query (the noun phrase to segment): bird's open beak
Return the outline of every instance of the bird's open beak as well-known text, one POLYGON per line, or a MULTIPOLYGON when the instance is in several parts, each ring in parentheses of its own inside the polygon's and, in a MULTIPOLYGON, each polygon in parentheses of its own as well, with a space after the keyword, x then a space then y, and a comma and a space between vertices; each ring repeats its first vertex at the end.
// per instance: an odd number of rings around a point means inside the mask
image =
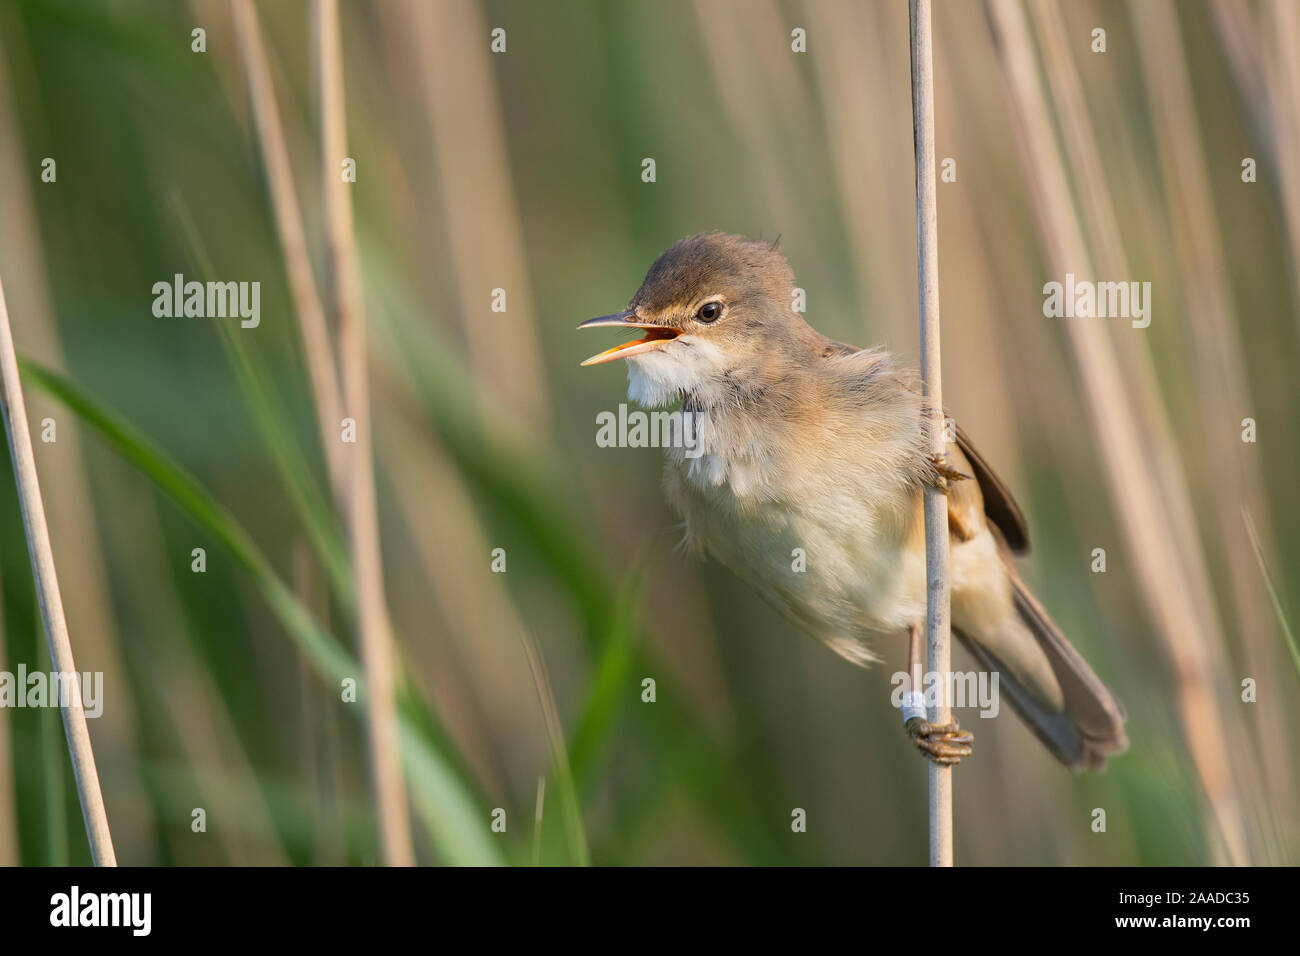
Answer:
POLYGON ((582 362, 582 366, 598 364, 647 352, 659 348, 679 335, 681 331, 666 326, 638 321, 636 314, 630 310, 620 313, 597 317, 581 323, 577 328, 581 329, 606 326, 615 326, 643 330, 647 333, 644 338, 623 343, 591 357, 582 362))

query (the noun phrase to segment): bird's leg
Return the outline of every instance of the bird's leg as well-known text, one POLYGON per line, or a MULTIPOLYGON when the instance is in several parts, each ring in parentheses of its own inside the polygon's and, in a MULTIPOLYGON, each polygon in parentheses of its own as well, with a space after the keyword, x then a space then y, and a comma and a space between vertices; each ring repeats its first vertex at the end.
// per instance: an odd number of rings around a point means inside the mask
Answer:
POLYGON ((919 689, 922 683, 923 628, 914 624, 909 631, 909 667, 910 689, 904 697, 903 715, 906 732, 920 752, 935 763, 949 766, 958 764, 962 757, 972 756, 973 733, 962 730, 954 717, 942 725, 931 724, 926 720, 923 695, 919 689))

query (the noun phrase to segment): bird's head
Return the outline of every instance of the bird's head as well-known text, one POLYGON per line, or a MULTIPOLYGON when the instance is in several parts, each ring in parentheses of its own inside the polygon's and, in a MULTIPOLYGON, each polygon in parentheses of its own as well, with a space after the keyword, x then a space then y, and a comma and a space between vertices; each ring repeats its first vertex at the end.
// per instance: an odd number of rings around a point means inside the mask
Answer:
POLYGON ((783 358, 794 359, 818 337, 792 308, 794 278, 789 265, 775 244, 721 233, 707 233, 680 239, 657 258, 625 311, 584 321, 578 328, 613 326, 641 330, 645 337, 620 344, 584 361, 587 366, 627 358, 629 365, 629 396, 644 406, 662 406, 685 393, 705 395, 749 370, 758 371, 783 358))

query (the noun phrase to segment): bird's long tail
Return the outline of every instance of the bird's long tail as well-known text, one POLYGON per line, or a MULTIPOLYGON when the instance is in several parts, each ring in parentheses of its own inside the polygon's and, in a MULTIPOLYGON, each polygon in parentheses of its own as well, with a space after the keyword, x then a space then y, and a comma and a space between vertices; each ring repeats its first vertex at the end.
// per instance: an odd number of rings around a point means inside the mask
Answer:
POLYGON ((999 688, 1006 691, 1012 707, 1057 759, 1072 770, 1102 770, 1107 756, 1124 751, 1129 744, 1124 725, 1127 715, 1123 706, 1061 632, 1008 562, 1008 572, 1014 591, 1016 618, 1007 624, 1019 633, 1002 635, 1004 639, 977 641, 957 630, 956 635, 984 667, 999 672, 999 688), (1031 688, 1033 667, 1016 666, 1013 656, 1023 661, 1027 655, 1046 659, 1064 700, 1060 710, 1045 702, 1046 695, 1031 688), (1034 648, 1028 647, 1022 632, 1032 634, 1034 648), (1002 650, 1007 662, 1000 658, 997 651, 1002 650))

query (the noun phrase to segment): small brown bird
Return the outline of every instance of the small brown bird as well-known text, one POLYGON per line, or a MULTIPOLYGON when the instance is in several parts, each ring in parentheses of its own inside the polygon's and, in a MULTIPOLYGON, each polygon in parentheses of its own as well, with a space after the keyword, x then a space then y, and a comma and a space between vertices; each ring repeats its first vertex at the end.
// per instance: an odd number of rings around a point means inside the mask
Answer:
MULTIPOLYGON (((678 240, 655 261, 626 311, 586 321, 579 328, 614 326, 644 330, 645 337, 610 348, 582 364, 629 359, 629 398, 648 408, 677 403, 693 418, 696 446, 669 449, 664 482, 668 501, 684 520, 686 544, 726 565, 788 619, 847 659, 863 666, 876 659, 871 647, 877 638, 910 634, 914 651, 924 630, 926 599, 923 488, 928 483, 947 488, 949 497, 951 613, 954 632, 985 669, 997 672, 1014 708, 1054 755, 1070 769, 1102 769, 1106 756, 1126 749, 1125 709, 1063 635, 1014 570, 1011 557, 1029 550, 1024 517, 1007 489, 959 428, 946 463, 929 458, 916 379, 882 349, 861 350, 826 338, 792 309, 793 273, 776 245, 712 232, 678 240), (804 571, 791 570, 795 548, 807 556, 804 571)), ((971 753, 971 736, 956 725, 932 726, 920 719, 907 722, 917 748, 937 762, 952 763, 971 753)))

